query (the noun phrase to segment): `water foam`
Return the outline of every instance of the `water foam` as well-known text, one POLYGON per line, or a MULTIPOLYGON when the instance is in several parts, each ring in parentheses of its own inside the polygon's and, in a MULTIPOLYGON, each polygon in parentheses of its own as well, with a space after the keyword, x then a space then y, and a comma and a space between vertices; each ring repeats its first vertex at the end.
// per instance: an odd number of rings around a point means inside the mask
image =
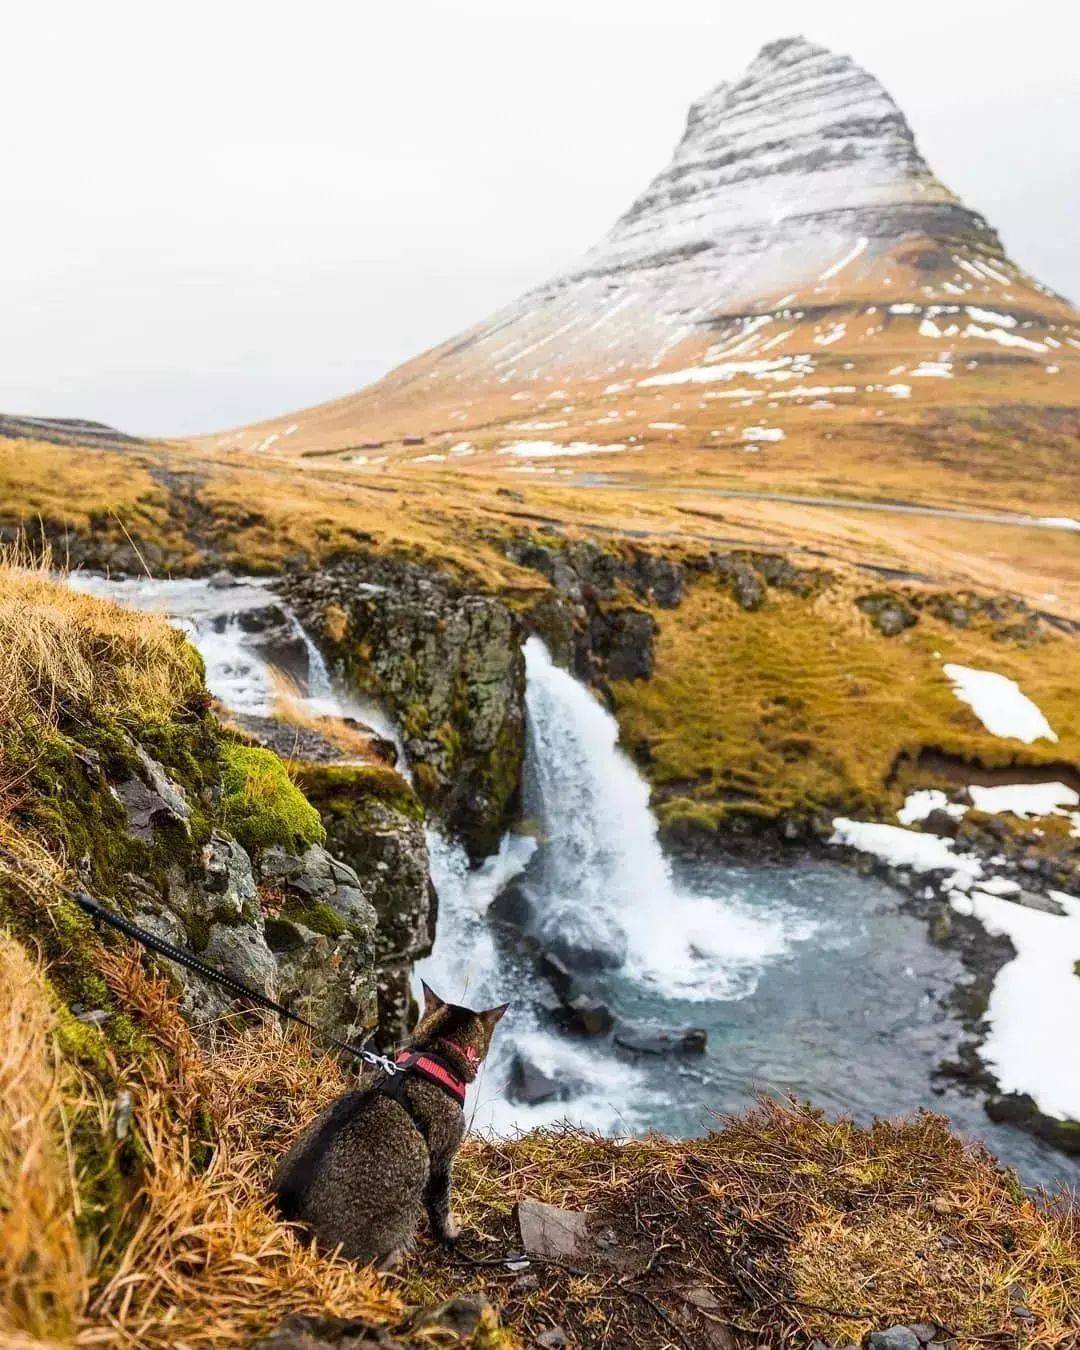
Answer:
POLYGON ((752 991, 762 963, 785 952, 792 940, 808 936, 805 925, 787 924, 776 916, 762 916, 732 900, 691 894, 677 888, 658 839, 657 824, 649 806, 649 789, 618 745, 618 723, 582 684, 554 664, 544 644, 534 636, 526 642, 528 737, 525 812, 543 822, 542 848, 530 877, 538 912, 534 927, 543 941, 616 953, 625 975, 673 999, 738 998, 752 991))

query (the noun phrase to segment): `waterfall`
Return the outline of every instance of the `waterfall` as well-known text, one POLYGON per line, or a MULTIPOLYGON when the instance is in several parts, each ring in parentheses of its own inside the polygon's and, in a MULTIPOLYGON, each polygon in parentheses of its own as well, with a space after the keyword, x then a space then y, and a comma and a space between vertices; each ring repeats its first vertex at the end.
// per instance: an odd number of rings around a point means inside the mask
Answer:
POLYGON ((543 642, 533 636, 526 642, 528 739, 525 792, 526 815, 541 823, 541 846, 527 876, 527 895, 533 909, 532 929, 545 945, 572 964, 587 968, 622 968, 622 974, 666 996, 693 999, 737 996, 745 992, 764 960, 784 950, 791 934, 736 905, 680 891, 660 847, 647 786, 618 746, 618 723, 584 686, 554 664, 543 642))
POLYGON ((650 810, 648 788, 619 748, 617 723, 583 685, 554 664, 544 644, 534 636, 526 644, 528 742, 525 785, 525 814, 541 824, 543 842, 534 871, 532 898, 539 906, 534 928, 545 943, 575 966, 619 967, 628 957, 628 928, 639 905, 665 909, 674 902, 670 870, 658 843, 656 822, 650 810))

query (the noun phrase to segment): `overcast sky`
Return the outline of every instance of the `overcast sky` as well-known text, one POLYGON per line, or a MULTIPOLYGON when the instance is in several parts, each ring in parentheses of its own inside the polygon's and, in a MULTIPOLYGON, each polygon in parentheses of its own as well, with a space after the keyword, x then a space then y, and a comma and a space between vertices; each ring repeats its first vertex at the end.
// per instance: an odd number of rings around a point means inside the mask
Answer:
POLYGON ((1080 300, 1080 7, 1072 0, 937 0, 888 5, 842 0, 650 0, 258 0, 189 0, 169 7, 140 0, 44 0, 4 6, 0 90, 0 411, 97 418, 137 433, 184 434, 237 424, 353 391, 403 359, 453 334, 564 266, 602 235, 671 154, 691 100, 722 79, 737 76, 764 42, 797 33, 849 53, 881 79, 906 112, 932 168, 997 227, 1014 258, 1048 284, 1080 300))

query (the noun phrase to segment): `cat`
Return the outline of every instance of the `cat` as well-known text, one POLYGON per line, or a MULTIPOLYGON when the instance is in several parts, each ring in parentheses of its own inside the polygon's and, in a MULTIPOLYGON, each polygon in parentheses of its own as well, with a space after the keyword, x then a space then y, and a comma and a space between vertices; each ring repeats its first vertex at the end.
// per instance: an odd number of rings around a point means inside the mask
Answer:
POLYGON ((390 1269, 413 1240, 425 1208, 436 1240, 452 1245, 461 1231, 450 1209, 451 1166, 466 1129, 463 1110, 466 1084, 473 1080, 489 1048, 494 1028, 509 1004, 477 1012, 444 1001, 424 983, 424 1009, 406 1050, 398 1056, 399 1073, 376 1072, 373 1082, 342 1095, 308 1126, 278 1167, 271 1185, 282 1217, 304 1223, 326 1250, 337 1248, 349 1259, 390 1269))

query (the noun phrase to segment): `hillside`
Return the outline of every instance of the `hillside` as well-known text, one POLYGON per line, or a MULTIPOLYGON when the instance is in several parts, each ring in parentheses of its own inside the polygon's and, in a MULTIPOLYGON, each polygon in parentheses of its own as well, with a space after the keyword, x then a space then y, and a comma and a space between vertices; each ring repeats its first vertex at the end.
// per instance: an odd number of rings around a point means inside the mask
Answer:
MULTIPOLYGON (((697 1140, 619 1143, 565 1128, 468 1146, 458 1168, 467 1256, 439 1253, 425 1237, 398 1275, 382 1276, 315 1252, 295 1230, 274 1220, 263 1204, 269 1171, 303 1120, 345 1085, 340 1067, 297 1038, 220 999, 220 991, 97 930, 74 908, 66 888, 88 882, 98 896, 254 981, 276 963, 280 991, 299 978, 301 1003, 340 1031, 339 975, 366 992, 349 1016, 371 1017, 372 927, 347 893, 359 874, 335 861, 336 890, 311 898, 325 855, 318 817, 269 756, 217 721, 191 649, 165 624, 80 595, 9 559, 0 562, 0 972, 8 997, 0 1070, 0 1187, 5 1223, 0 1255, 0 1340, 6 1346, 270 1347, 471 1345, 476 1350, 565 1343, 602 1346, 835 1344, 904 1321, 945 1342, 1063 1347, 1075 1339, 1080 1248, 1072 1203, 1039 1206, 981 1150, 962 1143, 933 1115, 863 1128, 799 1107, 767 1104, 697 1140), (512 1207, 534 1199, 587 1215, 588 1246, 563 1258, 503 1261, 521 1247, 512 1207)), ((374 791, 408 829, 407 789, 380 771, 374 791)), ((354 854, 367 894, 377 894, 378 868, 354 854)))

